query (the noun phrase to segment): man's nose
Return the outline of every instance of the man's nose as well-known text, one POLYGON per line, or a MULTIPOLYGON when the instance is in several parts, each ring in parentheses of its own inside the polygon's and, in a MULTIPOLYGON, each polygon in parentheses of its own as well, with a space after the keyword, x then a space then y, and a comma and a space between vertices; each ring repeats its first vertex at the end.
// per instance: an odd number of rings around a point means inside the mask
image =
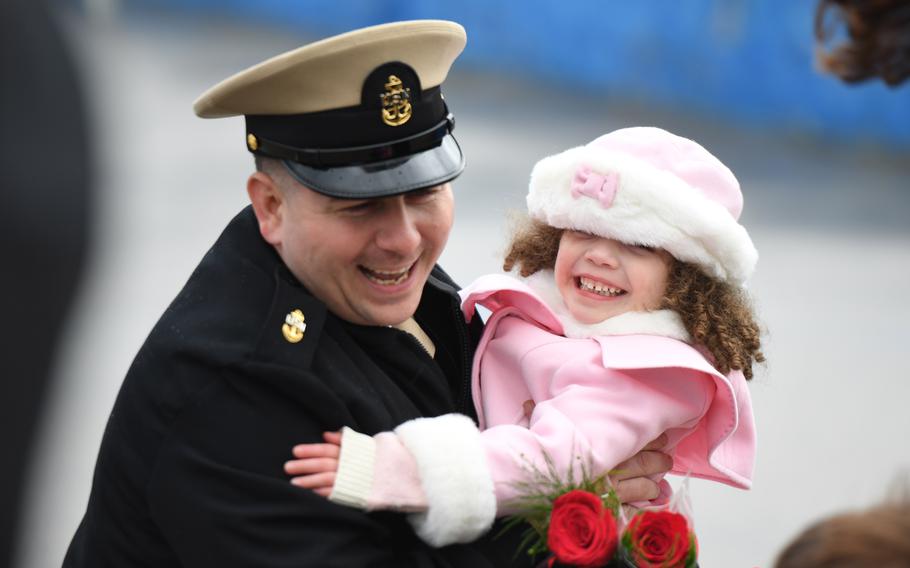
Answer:
POLYGON ((380 249, 405 256, 409 256, 419 245, 421 238, 414 216, 402 198, 398 197, 387 204, 383 211, 380 227, 377 234, 376 243, 380 249))

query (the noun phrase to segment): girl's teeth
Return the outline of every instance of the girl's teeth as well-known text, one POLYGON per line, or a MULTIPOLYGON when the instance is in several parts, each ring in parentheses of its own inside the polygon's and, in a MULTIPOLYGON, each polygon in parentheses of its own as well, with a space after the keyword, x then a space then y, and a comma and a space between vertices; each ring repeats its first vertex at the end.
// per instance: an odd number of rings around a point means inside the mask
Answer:
POLYGON ((579 279, 580 288, 583 290, 606 296, 618 296, 624 293, 624 290, 609 287, 601 284, 595 281, 584 278, 579 279))

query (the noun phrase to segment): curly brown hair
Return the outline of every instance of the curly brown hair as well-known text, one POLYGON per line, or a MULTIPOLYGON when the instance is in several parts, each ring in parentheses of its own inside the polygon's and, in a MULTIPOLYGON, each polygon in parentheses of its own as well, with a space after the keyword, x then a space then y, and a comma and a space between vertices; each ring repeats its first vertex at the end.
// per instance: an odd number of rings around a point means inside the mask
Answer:
MULTIPOLYGON (((707 349, 717 370, 725 374, 732 370, 741 370, 747 380, 753 377, 753 363, 766 361, 761 349, 761 331, 755 319, 750 299, 743 289, 705 274, 698 266, 672 258, 669 268, 667 287, 660 308, 673 310, 679 314, 687 331, 695 343, 707 349)), ((526 277, 541 270, 554 268, 560 240, 564 231, 529 218, 516 229, 504 260, 503 269, 507 271, 517 268, 522 277, 526 277)))
POLYGON ((879 77, 889 85, 896 86, 910 76, 910 5, 904 0, 821 0, 816 11, 815 24, 815 37, 821 45, 832 35, 826 25, 826 15, 833 10, 846 27, 848 40, 830 50, 819 49, 818 60, 823 69, 838 76, 845 81, 851 83, 879 77))
POLYGON ((661 309, 671 309, 680 315, 685 327, 695 343, 704 346, 712 355, 715 367, 722 373, 726 374, 731 370, 741 370, 747 380, 753 377, 752 362, 764 362, 765 358, 761 350, 761 331, 755 320, 750 299, 743 288, 735 286, 707 275, 696 265, 673 259, 669 271, 666 291, 661 305, 661 309))
POLYGON ((507 253, 504 260, 503 269, 508 272, 517 267, 522 277, 526 277, 541 270, 550 269, 554 267, 563 230, 551 226, 533 219, 527 218, 518 221, 507 253))

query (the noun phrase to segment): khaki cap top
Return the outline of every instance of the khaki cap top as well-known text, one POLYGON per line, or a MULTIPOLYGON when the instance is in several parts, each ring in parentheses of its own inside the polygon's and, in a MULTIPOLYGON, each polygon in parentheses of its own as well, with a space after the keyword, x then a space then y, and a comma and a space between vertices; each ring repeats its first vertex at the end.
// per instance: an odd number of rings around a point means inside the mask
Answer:
POLYGON ((466 33, 462 26, 454 22, 439 20, 420 20, 384 24, 333 36, 276 56, 227 78, 201 95, 194 103, 194 111, 201 118, 213 118, 253 114, 266 115, 301 114, 359 105, 364 79, 378 66, 391 61, 403 61, 413 68, 420 80, 422 89, 438 86, 444 81, 452 64, 466 45, 466 33))

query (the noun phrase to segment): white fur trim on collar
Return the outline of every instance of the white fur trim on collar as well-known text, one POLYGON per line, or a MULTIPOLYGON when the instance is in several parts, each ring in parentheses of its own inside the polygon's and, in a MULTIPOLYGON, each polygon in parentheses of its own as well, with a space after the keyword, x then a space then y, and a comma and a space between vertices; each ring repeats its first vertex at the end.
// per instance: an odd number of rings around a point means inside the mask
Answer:
POLYGON ((527 200, 530 216, 554 227, 577 230, 625 242, 662 248, 678 259, 697 264, 716 277, 736 283, 743 283, 753 272, 758 254, 747 232, 720 203, 708 198, 699 190, 678 177, 630 155, 582 146, 540 160, 533 168, 527 200), (618 187, 611 205, 604 207, 595 199, 587 196, 573 197, 571 189, 576 170, 585 166, 600 174, 618 173, 618 187))
POLYGON ((598 336, 641 334, 663 336, 691 343, 691 336, 686 330, 679 315, 671 310, 658 310, 643 312, 627 312, 595 324, 584 324, 575 319, 568 310, 557 288, 552 270, 542 270, 528 277, 523 280, 553 312, 563 325, 564 336, 572 338, 588 338, 598 336))

